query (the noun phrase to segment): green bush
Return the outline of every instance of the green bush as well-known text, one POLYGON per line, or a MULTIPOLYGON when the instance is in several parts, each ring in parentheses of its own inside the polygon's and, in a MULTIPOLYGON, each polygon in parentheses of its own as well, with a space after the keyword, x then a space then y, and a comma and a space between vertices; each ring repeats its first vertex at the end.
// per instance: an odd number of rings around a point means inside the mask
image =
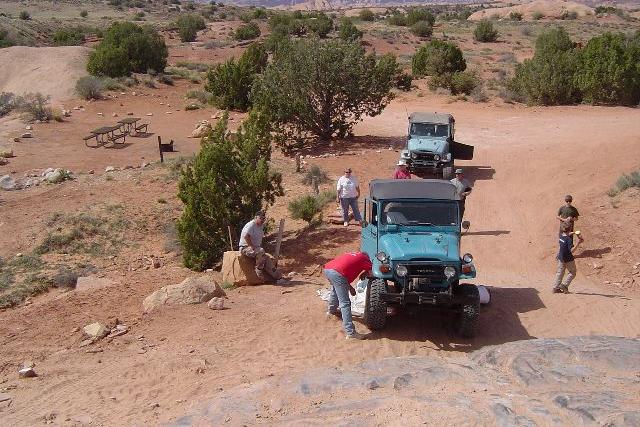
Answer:
POLYGON ((0 30, 0 48, 4 48, 12 46, 15 44, 10 38, 9 40, 8 31, 4 30, 0 30))
POLYGON ((200 150, 192 162, 182 169, 178 196, 184 204, 183 213, 177 224, 178 236, 183 249, 184 266, 197 270, 204 270, 219 261, 224 251, 228 250, 228 227, 238 231, 254 216, 257 211, 274 202, 275 197, 283 194, 280 175, 270 171, 271 145, 269 128, 261 115, 253 112, 233 136, 229 134, 227 127, 227 113, 212 132, 202 140, 200 150))
POLYGON ((238 27, 234 33, 234 38, 239 41, 246 40, 251 40, 256 38, 260 36, 261 32, 257 24, 252 22, 238 27))
POLYGON ((93 99, 100 99, 102 96, 102 92, 104 88, 103 83, 99 78, 92 76, 86 76, 80 78, 76 83, 75 89, 77 94, 82 98, 86 100, 93 99))
POLYGON ((83 9, 83 10, 80 11, 80 15, 82 18, 86 18, 88 15, 88 11, 83 9))
POLYGON ((24 10, 19 13, 19 18, 22 20, 30 20, 31 18, 30 13, 27 11, 24 10))
POLYGON ((630 188, 640 188, 640 171, 634 171, 629 174, 624 174, 618 178, 614 187, 607 193, 612 197, 630 188))
POLYGON ((514 78, 508 84, 507 89, 523 96, 529 104, 554 105, 570 104, 580 100, 580 94, 574 82, 575 78, 577 62, 573 43, 564 29, 558 28, 542 33, 536 40, 534 57, 516 65, 514 78))
POLYGON ((538 11, 534 11, 532 14, 532 19, 537 21, 538 20, 543 19, 545 15, 542 12, 538 11))
POLYGON ((10 113, 16 106, 15 102, 16 98, 14 94, 10 92, 0 92, 0 118, 10 113))
POLYGON ((435 17, 428 9, 420 7, 413 7, 408 10, 407 14, 407 18, 406 25, 408 26, 412 26, 417 23, 423 21, 428 22, 429 26, 433 26, 435 22, 435 17))
POLYGON ((250 97, 252 85, 256 75, 261 72, 265 68, 267 61, 267 53, 265 47, 259 43, 254 43, 245 51, 239 60, 232 58, 224 63, 218 64, 207 73, 207 82, 204 89, 211 94, 213 104, 219 108, 245 111, 251 106, 250 97))
POLYGON ((582 93, 584 101, 597 104, 618 104, 634 106, 640 102, 640 39, 628 39, 621 33, 606 33, 592 38, 579 53, 575 81, 578 88, 582 93))
POLYGON ((334 25, 332 19, 324 13, 320 12, 315 12, 306 19, 306 24, 310 32, 316 35, 321 38, 325 38, 333 29, 334 25))
POLYGON ((204 19, 201 15, 195 14, 182 14, 176 19, 176 24, 178 28, 178 33, 180 38, 182 42, 191 42, 195 41, 197 35, 197 31, 205 29, 206 25, 204 19))
POLYGON ((498 37, 498 31, 494 27, 492 22, 483 18, 477 25, 474 31, 474 40, 481 42, 495 42, 498 37))
POLYGON ((39 93, 28 93, 23 96, 16 98, 14 102, 17 110, 26 114, 31 120, 50 121, 53 117, 53 111, 49 105, 50 97, 42 94, 38 92, 39 93))
POLYGON ((67 29, 60 29, 54 32, 53 39, 54 45, 59 46, 67 46, 80 45, 85 42, 85 38, 84 31, 80 28, 71 28, 67 29))
POLYGON ((254 105, 267 113, 281 144, 287 149, 292 140, 299 142, 303 137, 314 136, 326 140, 335 136, 344 137, 363 116, 377 116, 393 97, 391 90, 397 70, 395 60, 379 60, 375 54, 367 54, 357 41, 330 40, 325 42, 316 39, 311 40, 300 40, 290 43, 287 48, 278 50, 270 63, 255 84, 251 95, 254 105))
POLYGON ((411 33, 419 37, 426 38, 431 37, 433 31, 433 27, 426 21, 419 21, 411 26, 411 33))
POLYGON ((363 21, 374 21, 375 19, 375 14, 369 9, 364 8, 366 9, 361 9, 359 13, 359 19, 363 21))
POLYGON ((407 26, 407 16, 404 14, 399 12, 395 12, 390 16, 388 17, 387 21, 390 25, 397 26, 407 26))
POLYGON ((345 17, 341 19, 339 24, 338 31, 339 37, 343 40, 347 41, 351 41, 361 39, 363 34, 353 23, 351 19, 345 17))
POLYGON ((162 73, 167 65, 168 50, 164 40, 152 26, 141 26, 128 22, 116 22, 107 29, 101 42, 94 51, 90 54, 87 69, 91 75, 103 75, 113 77, 126 76, 132 72, 145 73, 149 68, 162 73))
POLYGON ((575 11, 568 11, 564 10, 559 17, 562 20, 576 20, 578 17, 578 13, 575 11))
POLYGON ((310 224, 311 224, 316 215, 322 211, 322 208, 317 197, 310 195, 306 195, 289 202, 288 209, 293 219, 301 219, 310 224))
POLYGON ((444 88, 449 90, 452 95, 464 94, 469 95, 479 86, 480 82, 479 76, 474 71, 462 71, 464 72, 444 73, 433 76, 429 82, 429 86, 433 91, 437 88, 444 88))
POLYGON ((412 60, 412 72, 414 76, 419 77, 427 75, 433 76, 438 74, 453 73, 457 71, 464 71, 466 68, 466 62, 460 49, 456 44, 449 42, 438 40, 432 40, 417 50, 412 60))
POLYGON ((509 15, 509 19, 513 21, 522 21, 523 17, 522 13, 514 11, 511 11, 509 15))

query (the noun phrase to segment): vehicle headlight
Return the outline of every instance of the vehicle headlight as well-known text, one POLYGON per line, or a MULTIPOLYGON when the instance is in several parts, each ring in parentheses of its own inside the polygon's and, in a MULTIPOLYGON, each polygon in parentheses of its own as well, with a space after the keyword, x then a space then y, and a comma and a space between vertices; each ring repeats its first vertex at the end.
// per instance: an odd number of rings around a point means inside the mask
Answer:
POLYGON ((411 157, 412 159, 416 159, 417 158, 417 154, 415 153, 411 153, 411 157))
POLYGON ((441 157, 439 156, 441 155, 435 154, 433 158, 434 158, 435 161, 440 161, 441 157))
POLYGON ((396 268, 396 274, 400 277, 404 277, 407 275, 408 271, 406 266, 402 265, 398 265, 396 268))
POLYGON ((455 276, 456 272, 455 268, 450 266, 446 266, 444 270, 444 273, 447 278, 451 278, 455 276))
POLYGON ((465 263, 471 263, 473 260, 473 256, 471 254, 467 253, 463 255, 462 259, 464 262, 465 263))
POLYGON ((379 259, 377 260, 383 263, 387 261, 388 258, 386 253, 382 251, 381 251, 376 254, 376 258, 379 259))

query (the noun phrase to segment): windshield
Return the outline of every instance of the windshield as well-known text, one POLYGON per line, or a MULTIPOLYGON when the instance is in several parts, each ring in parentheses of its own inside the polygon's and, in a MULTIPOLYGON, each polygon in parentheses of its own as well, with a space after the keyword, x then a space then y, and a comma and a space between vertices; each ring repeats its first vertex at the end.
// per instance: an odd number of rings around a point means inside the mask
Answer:
POLYGON ((455 226, 458 222, 458 214, 457 203, 453 201, 439 201, 435 202, 388 202, 383 206, 382 224, 411 225, 455 226))
POLYGON ((415 123, 412 123, 410 133, 411 136, 417 136, 440 137, 448 137, 448 125, 444 124, 415 123))

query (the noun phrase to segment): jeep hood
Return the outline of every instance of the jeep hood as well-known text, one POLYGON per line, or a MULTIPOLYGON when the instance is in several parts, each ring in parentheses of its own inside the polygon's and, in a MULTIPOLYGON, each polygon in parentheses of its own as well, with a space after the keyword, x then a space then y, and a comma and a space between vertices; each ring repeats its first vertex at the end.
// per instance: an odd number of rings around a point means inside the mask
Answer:
POLYGON ((440 154, 444 154, 448 152, 448 143, 446 138, 415 137, 408 140, 407 149, 410 151, 426 151, 440 154))
POLYGON ((406 261, 418 258, 423 259, 428 258, 437 259, 443 261, 460 261, 458 236, 454 233, 449 234, 441 232, 413 231, 406 231, 400 233, 386 234, 380 237, 379 242, 379 251, 383 251, 390 257, 392 261, 406 261))

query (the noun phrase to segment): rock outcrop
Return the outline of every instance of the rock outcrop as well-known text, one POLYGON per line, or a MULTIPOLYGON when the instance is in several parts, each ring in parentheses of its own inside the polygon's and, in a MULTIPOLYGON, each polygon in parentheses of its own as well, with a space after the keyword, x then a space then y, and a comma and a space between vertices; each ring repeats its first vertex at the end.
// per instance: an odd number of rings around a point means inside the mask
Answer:
POLYGON ((189 278, 178 284, 165 286, 161 288, 145 298, 143 302, 144 312, 150 312, 164 305, 195 304, 206 302, 215 297, 221 297, 226 296, 225 292, 215 280, 208 276, 198 276, 189 278))

